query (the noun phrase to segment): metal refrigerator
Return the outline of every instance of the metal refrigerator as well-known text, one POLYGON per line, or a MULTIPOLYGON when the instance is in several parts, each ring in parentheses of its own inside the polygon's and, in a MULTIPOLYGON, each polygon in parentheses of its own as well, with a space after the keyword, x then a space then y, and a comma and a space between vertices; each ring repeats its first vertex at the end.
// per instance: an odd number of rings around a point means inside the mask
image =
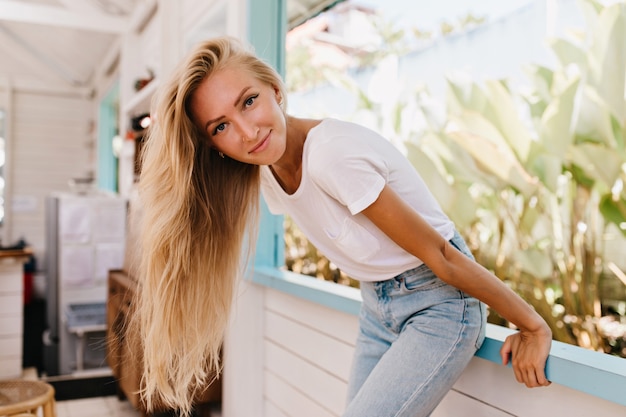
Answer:
POLYGON ((127 199, 109 193, 93 191, 85 194, 71 193, 53 193, 46 198, 46 292, 48 329, 44 334, 44 366, 47 376, 64 375, 78 375, 89 370, 106 369, 104 337, 104 329, 87 325, 94 319, 102 326, 104 318, 98 313, 81 323, 87 327, 73 327, 76 316, 71 315, 81 307, 97 306, 107 302, 107 278, 109 270, 122 268, 126 233, 127 209, 127 199), (92 336, 102 339, 94 342, 92 336))

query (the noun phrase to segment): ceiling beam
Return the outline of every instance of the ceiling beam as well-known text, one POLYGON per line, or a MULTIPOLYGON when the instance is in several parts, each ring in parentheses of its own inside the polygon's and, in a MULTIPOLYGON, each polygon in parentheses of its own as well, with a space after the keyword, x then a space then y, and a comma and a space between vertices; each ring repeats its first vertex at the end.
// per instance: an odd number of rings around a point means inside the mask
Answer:
POLYGON ((86 13, 91 14, 99 12, 99 11, 93 2, 84 0, 57 0, 64 8, 68 10, 73 12, 82 14, 86 13))
MULTIPOLYGON (((80 79, 70 70, 66 68, 38 47, 32 45, 22 37, 15 33, 0 22, 0 35, 5 35, 5 37, 13 42, 18 48, 15 49, 17 56, 23 55, 24 50, 33 58, 45 66, 59 77, 72 86, 82 86, 86 84, 86 82, 80 79)), ((3 41, 3 53, 11 52, 11 48, 9 42, 3 41)))
POLYGON ((0 20, 56 26, 100 32, 111 33, 121 33, 126 31, 128 27, 128 20, 120 17, 115 17, 102 13, 78 13, 64 8, 45 5, 38 5, 20 2, 13 0, 2 0, 0 10, 0 20))

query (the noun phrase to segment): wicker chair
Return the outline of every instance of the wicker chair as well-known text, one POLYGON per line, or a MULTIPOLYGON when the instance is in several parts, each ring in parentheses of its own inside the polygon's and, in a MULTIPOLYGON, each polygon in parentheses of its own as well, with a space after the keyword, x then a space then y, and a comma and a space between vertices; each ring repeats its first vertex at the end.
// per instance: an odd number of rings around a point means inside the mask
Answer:
POLYGON ((6 380, 0 382, 0 416, 25 417, 38 416, 38 411, 41 406, 43 417, 56 417, 56 406, 54 396, 54 388, 46 382, 34 380, 6 380))

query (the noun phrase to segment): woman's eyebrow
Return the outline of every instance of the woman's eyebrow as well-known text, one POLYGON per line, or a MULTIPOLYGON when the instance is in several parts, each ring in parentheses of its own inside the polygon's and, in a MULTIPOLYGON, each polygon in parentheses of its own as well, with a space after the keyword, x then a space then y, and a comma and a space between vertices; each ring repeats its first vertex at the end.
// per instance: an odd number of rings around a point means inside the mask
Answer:
MULTIPOLYGON (((252 88, 251 86, 246 86, 248 87, 244 87, 236 98, 233 104, 233 107, 237 107, 248 90, 252 88)), ((223 115, 216 118, 209 120, 205 125, 205 131, 208 129, 209 125, 216 122, 225 117, 223 115)))

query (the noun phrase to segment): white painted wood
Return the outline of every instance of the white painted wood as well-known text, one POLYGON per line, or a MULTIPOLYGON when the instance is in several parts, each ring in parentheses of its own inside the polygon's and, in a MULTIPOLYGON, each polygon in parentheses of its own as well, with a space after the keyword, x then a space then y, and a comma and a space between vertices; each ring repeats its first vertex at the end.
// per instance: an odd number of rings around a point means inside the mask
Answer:
POLYGON ((189 33, 194 37, 208 29, 211 24, 218 26, 224 23, 226 19, 226 0, 186 0, 182 2, 181 25, 189 29, 189 33))
POLYGON ((266 370, 287 383, 294 389, 302 393, 322 407, 327 409, 339 416, 345 408, 346 403, 347 387, 346 381, 338 378, 319 368, 317 364, 310 361, 310 358, 300 356, 296 353, 290 352, 271 342, 265 342, 265 366, 266 370))
POLYGON ((147 70, 149 68, 156 72, 155 74, 160 75, 161 71, 161 61, 164 44, 170 35, 162 32, 161 24, 168 10, 159 6, 155 15, 146 25, 138 35, 137 46, 130 58, 136 65, 135 70, 133 74, 136 78, 149 76, 147 70))
POLYGON ((0 259, 0 294, 20 294, 23 288, 23 262, 19 262, 14 258, 7 258, 3 259, 0 259))
POLYGON ((268 417, 290 417, 278 408, 269 400, 264 402, 264 411, 263 416, 268 417))
POLYGON ((247 10, 247 0, 229 0, 227 3, 226 29, 226 34, 243 39, 248 39, 247 17, 248 19, 247 10))
POLYGON ((69 191, 68 181, 74 177, 84 177, 95 171, 96 156, 95 141, 94 103, 90 99, 55 94, 47 95, 18 91, 14 93, 12 120, 13 124, 10 140, 11 148, 11 168, 6 175, 11 184, 11 193, 8 197, 7 204, 12 204, 12 196, 25 197, 35 201, 34 208, 24 211, 13 211, 10 234, 6 237, 11 244, 16 238, 24 238, 33 248, 42 268, 45 268, 43 252, 45 247, 45 197, 54 191, 69 191))
POLYGON ((157 0, 143 0, 134 8, 129 20, 129 24, 127 29, 135 32, 140 31, 152 14, 157 6, 157 0))
POLYGON ((354 347, 312 329, 289 320, 289 312, 284 316, 271 312, 266 312, 265 316, 266 332, 266 338, 287 350, 308 358, 318 366, 330 374, 347 381, 349 374, 354 347))
MULTIPOLYGON (((266 371, 265 376, 264 385, 266 397, 280 409, 289 417, 336 417, 339 416, 322 407, 301 392, 296 390, 278 377, 266 371)), ((253 414, 248 415, 257 417, 258 410, 253 414)), ((224 417, 231 417, 231 414, 224 414, 224 417)))
POLYGON ((21 366, 17 364, 21 364, 21 357, 14 357, 4 358, 0 357, 0 379, 6 379, 17 378, 21 376, 22 372, 21 366))
POLYGON ((13 194, 13 185, 10 179, 13 168, 13 120, 13 91, 11 78, 3 76, 0 80, 0 106, 5 113, 5 128, 3 133, 5 140, 5 162, 3 170, 3 177, 5 184, 3 196, 3 205, 4 214, 3 223, 0 229, 0 238, 2 242, 8 242, 12 235, 13 226, 11 205, 7 203, 13 194))
POLYGON ((328 308, 322 308, 314 303, 294 297, 290 295, 276 291, 269 291, 266 297, 266 305, 268 310, 279 314, 283 314, 287 311, 292 320, 306 325, 322 333, 335 338, 349 345, 354 346, 358 333, 358 323, 353 315, 336 311, 328 308))
POLYGON ((23 319, 21 315, 17 316, 0 316, 0 336, 16 336, 21 337, 22 333, 22 327, 23 319))
MULTIPOLYGON (((242 417, 250 415, 268 417, 340 416, 345 405, 344 400, 350 362, 354 347, 337 337, 342 328, 356 330, 358 318, 270 288, 260 286, 265 291, 247 290, 248 296, 245 300, 251 322, 230 331, 243 332, 239 344, 227 343, 225 353, 230 359, 256 357, 261 349, 264 353, 261 360, 264 378, 261 382, 263 393, 262 405, 256 410, 262 410, 263 414, 248 409, 249 414, 231 413, 232 406, 225 406, 223 413, 223 417, 242 417), (253 330, 261 310, 265 322, 261 334, 253 330), (264 298, 262 306, 253 300, 254 296, 264 298), (239 353, 233 357, 229 352, 235 347, 239 353), (264 339, 262 348, 258 348, 258 339, 264 339), (259 308, 254 316, 252 304, 259 308), (249 332, 256 334, 251 339, 249 332)), ((515 416, 520 417, 553 416, 584 417, 595 415, 614 417, 626 415, 626 407, 556 384, 546 388, 530 389, 516 382, 511 369, 483 359, 475 357, 452 389, 433 413, 433 417, 498 417, 515 416)), ((257 367, 238 364, 234 367, 227 362, 224 381, 238 380, 251 376, 257 378, 257 367), (243 375, 235 375, 238 369, 243 375)), ((231 394, 223 398, 227 405, 247 397, 247 391, 242 387, 236 392, 232 381, 231 394)), ((257 396, 259 387, 255 385, 251 392, 257 396)))
POLYGON ((21 367, 22 347, 22 339, 21 335, 17 336, 4 336, 0 337, 0 347, 1 345, 0 354, 0 358, 7 358, 11 357, 16 359, 20 361, 20 365, 21 367))
POLYGON ((9 257, 0 259, 0 378, 12 378, 21 375, 22 359, 23 327, 23 264, 26 259, 25 257, 9 257))
POLYGON ((70 28, 111 33, 121 33, 126 30, 128 23, 126 19, 109 15, 102 13, 94 13, 87 15, 83 13, 77 13, 60 7, 9 0, 3 0, 0 10, 0 20, 15 21, 19 22, 40 24, 70 28))
POLYGON ((23 307, 23 294, 20 292, 7 294, 0 292, 0 316, 7 315, 14 315, 16 312, 20 312, 23 307))
POLYGON ((552 416, 585 417, 596 415, 600 410, 603 417, 611 417, 626 416, 626 407, 590 395, 558 384, 553 384, 548 387, 537 389, 529 389, 516 382, 511 370, 495 363, 478 358, 473 358, 468 367, 454 386, 456 390, 520 417, 552 416))
POLYGON ((241 287, 232 309, 231 320, 224 344, 224 367, 222 383, 223 396, 222 401, 222 412, 224 417, 245 417, 258 416, 260 410, 263 410, 263 396, 264 380, 263 369, 264 363, 263 342, 264 324, 262 312, 263 308, 265 289, 256 285, 244 282, 241 287))
POLYGON ((168 78, 182 57, 182 44, 183 32, 181 22, 181 8, 183 3, 179 2, 173 2, 169 0, 160 0, 159 7, 161 11, 160 30, 162 34, 161 50, 159 66, 160 70, 160 76, 164 78, 168 78))
MULTIPOLYGON (((432 412, 431 417, 455 417, 459 416, 478 417, 511 417, 510 413, 496 408, 488 404, 484 403, 457 391, 451 390, 443 399, 436 409, 432 412)), ((543 416, 543 414, 539 414, 535 417, 543 416)), ((553 416, 558 416, 558 413, 553 416)))
POLYGON ((100 11, 96 6, 97 3, 94 3, 82 0, 57 0, 62 6, 75 12, 82 13, 96 13, 100 11))

